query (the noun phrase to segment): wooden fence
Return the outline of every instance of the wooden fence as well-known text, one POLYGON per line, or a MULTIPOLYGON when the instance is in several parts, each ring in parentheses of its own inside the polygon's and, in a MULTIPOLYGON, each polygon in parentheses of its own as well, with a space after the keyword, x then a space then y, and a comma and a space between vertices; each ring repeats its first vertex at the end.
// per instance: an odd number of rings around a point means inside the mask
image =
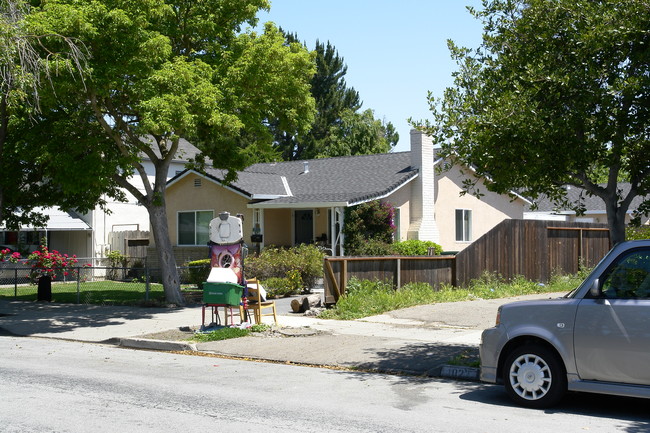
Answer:
POLYGON ((479 278, 484 272, 494 272, 507 279, 520 275, 532 281, 547 282, 554 273, 565 274, 576 273, 581 266, 592 267, 601 259, 611 247, 607 226, 598 224, 557 222, 526 220, 505 220, 455 256, 442 256, 335 257, 326 258, 324 262, 325 303, 334 304, 344 292, 350 278, 391 281, 396 288, 411 282, 426 282, 437 288, 442 283, 463 287, 473 279, 479 278))
POLYGON ((111 246, 111 251, 118 251, 125 256, 144 260, 147 256, 147 249, 149 245, 149 231, 133 230, 128 230, 126 231, 114 231, 109 233, 108 237, 108 241, 111 246))
POLYGON ((324 260, 325 303, 330 304, 335 303, 341 295, 345 293, 347 283, 352 276, 361 279, 387 281, 392 282, 394 286, 398 288, 411 282, 426 282, 435 287, 444 282, 454 283, 455 279, 454 272, 454 256, 438 256, 434 257, 422 256, 387 256, 385 257, 329 257, 324 260))

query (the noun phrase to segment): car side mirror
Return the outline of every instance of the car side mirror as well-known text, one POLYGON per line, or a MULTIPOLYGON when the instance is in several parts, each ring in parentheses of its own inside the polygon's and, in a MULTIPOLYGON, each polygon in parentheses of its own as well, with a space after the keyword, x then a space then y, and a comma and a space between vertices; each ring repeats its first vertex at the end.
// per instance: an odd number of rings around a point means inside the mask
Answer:
POLYGON ((590 290, 590 294, 593 298, 597 298, 601 297, 602 294, 600 288, 599 279, 595 279, 592 284, 590 290))

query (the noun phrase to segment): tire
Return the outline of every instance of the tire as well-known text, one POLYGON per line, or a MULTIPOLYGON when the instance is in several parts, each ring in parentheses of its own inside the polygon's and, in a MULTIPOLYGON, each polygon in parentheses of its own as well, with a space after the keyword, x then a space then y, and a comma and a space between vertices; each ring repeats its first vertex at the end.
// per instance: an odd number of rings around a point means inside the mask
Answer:
POLYGON ((516 348, 508 355, 503 368, 503 380, 507 393, 519 405, 531 408, 546 408, 557 404, 563 397, 567 389, 567 382, 565 369, 561 360, 553 351, 543 346, 529 345, 516 348))

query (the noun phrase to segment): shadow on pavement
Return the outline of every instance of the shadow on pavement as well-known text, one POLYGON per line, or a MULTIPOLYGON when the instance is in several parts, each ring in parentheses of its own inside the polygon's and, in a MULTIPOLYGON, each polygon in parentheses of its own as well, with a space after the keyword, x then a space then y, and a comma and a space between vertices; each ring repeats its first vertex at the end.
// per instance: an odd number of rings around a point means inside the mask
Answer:
MULTIPOLYGON (((650 431, 650 419, 647 408, 648 400, 640 398, 631 398, 597 394, 570 392, 558 406, 543 410, 548 414, 569 414, 620 420, 632 424, 628 426, 619 426, 620 430, 632 433, 650 431)), ((484 384, 480 387, 469 390, 461 395, 460 399, 488 404, 499 407, 520 408, 520 410, 540 411, 536 409, 528 409, 519 407, 509 398, 502 386, 484 384)))
MULTIPOLYGON (((446 345, 438 343, 411 343, 399 348, 389 350, 385 348, 376 351, 372 351, 372 356, 375 360, 362 363, 359 367, 363 369, 376 370, 383 372, 394 373, 404 373, 418 376, 433 377, 439 375, 442 366, 461 354, 469 354, 470 358, 478 359, 478 350, 476 347, 464 345, 446 345)), ((404 376, 404 380, 408 380, 409 376, 404 376)), ((365 351, 370 354, 370 350, 365 351)))
POLYGON ((36 302, 4 301, 0 304, 0 326, 3 330, 3 335, 14 335, 27 336, 37 334, 56 334, 68 332, 81 328, 100 328, 119 324, 138 319, 149 319, 158 314, 173 313, 177 309, 167 308, 150 308, 72 304, 61 304, 36 302))

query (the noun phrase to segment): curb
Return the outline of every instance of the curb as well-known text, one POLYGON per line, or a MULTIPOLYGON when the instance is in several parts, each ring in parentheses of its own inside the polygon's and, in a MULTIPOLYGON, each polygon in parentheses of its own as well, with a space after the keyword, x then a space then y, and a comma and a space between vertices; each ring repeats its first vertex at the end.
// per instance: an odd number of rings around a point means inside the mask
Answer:
POLYGON ((454 365, 443 365, 440 373, 440 377, 473 381, 480 381, 480 369, 475 367, 460 366, 454 365))
MULTIPOLYGON (((157 340, 138 338, 120 338, 110 342, 122 347, 146 350, 171 351, 186 351, 199 352, 196 343, 191 343, 179 341, 157 340)), ((476 381, 480 381, 480 368, 445 364, 426 375, 428 376, 459 380, 476 381)), ((388 373, 396 374, 405 373, 404 371, 393 371, 388 373)), ((423 374, 420 372, 408 372, 412 374, 423 374)))
POLYGON ((179 341, 158 340, 135 338, 120 338, 117 346, 130 348, 151 350, 168 351, 197 351, 196 343, 191 343, 179 341))

